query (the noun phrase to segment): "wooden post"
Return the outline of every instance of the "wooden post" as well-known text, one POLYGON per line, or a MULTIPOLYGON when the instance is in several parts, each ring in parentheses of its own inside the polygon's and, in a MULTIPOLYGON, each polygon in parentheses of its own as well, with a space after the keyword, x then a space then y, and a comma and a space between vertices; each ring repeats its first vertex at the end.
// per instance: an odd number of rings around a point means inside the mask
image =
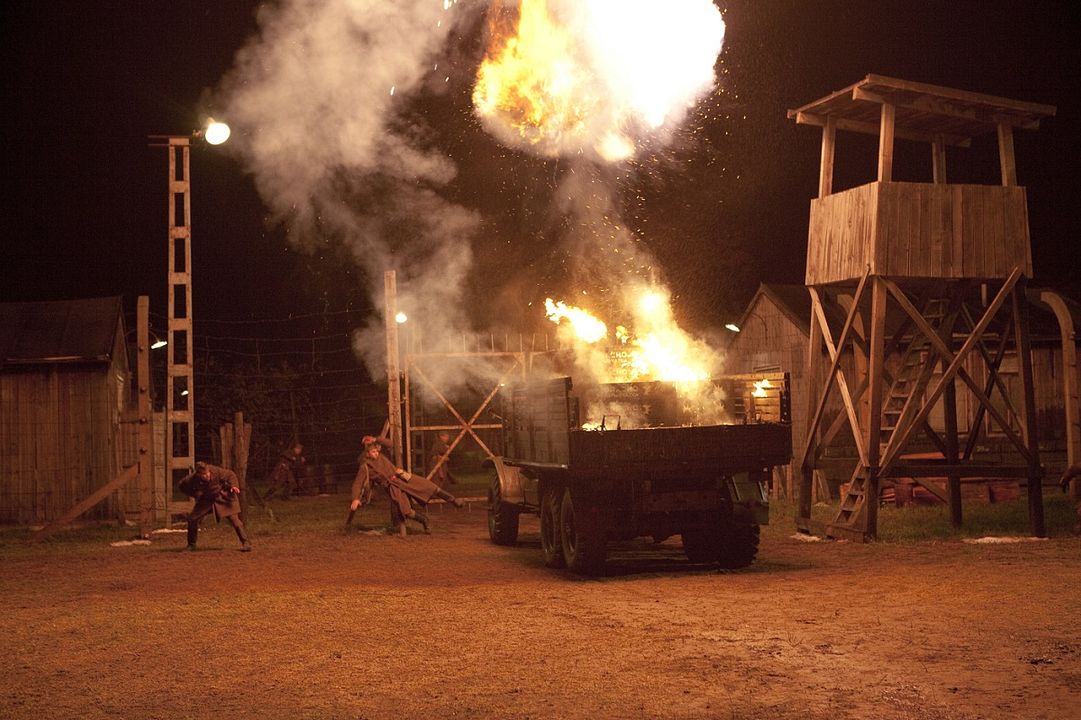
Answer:
POLYGON ((997 129, 1002 186, 1011 187, 1017 185, 1016 164, 1012 128, 1009 124, 999 123, 997 129))
POLYGON ((932 158, 933 180, 935 184, 947 184, 946 163, 946 145, 943 136, 940 134, 935 136, 934 142, 932 144, 932 158))
POLYGON ((894 150, 895 120, 895 105, 885 102, 881 107, 880 138, 878 157, 878 172, 877 181, 882 182, 892 182, 892 173, 894 150))
MULTIPOLYGON (((818 432, 814 425, 815 421, 814 412, 808 412, 808 424, 805 435, 803 460, 800 467, 799 508, 797 519, 809 522, 814 498, 814 466, 818 448, 817 441, 818 432)), ((821 331, 815 319, 811 317, 805 377, 809 393, 827 392, 827 388, 819 388, 818 360, 820 355, 821 331)), ((813 404, 809 401, 808 409, 814 408, 813 404)), ((811 394, 809 400, 815 397, 811 394)))
POLYGON ((242 411, 237 411, 234 416, 233 467, 238 479, 238 485, 241 491, 240 497, 241 509, 241 520, 246 521, 247 500, 245 491, 246 487, 246 476, 248 453, 247 441, 250 436, 250 428, 246 427, 242 411))
POLYGON ((1042 468, 1039 463, 1035 405, 1031 351, 1028 332, 1028 305, 1025 296, 1026 278, 1021 277, 1015 285, 1011 294, 1012 298, 1018 363, 1023 387, 1024 405, 1022 424, 1022 436, 1029 453, 1027 480, 1027 490, 1030 524, 1033 535, 1037 537, 1046 537, 1042 496, 1042 468))
POLYGON ((384 316, 386 332, 387 356, 388 408, 390 438, 392 443, 394 462, 397 467, 402 467, 402 428, 398 333, 396 314, 396 275, 394 271, 386 271, 384 275, 385 293, 385 311, 384 316))
POLYGON ((832 185, 834 170, 836 127, 836 119, 832 116, 828 116, 822 131, 822 139, 819 190, 819 199, 832 193, 832 185))
POLYGON ((152 442, 152 419, 150 403, 150 386, 151 380, 149 354, 149 296, 142 295, 137 298, 137 378, 138 453, 139 536, 143 538, 148 538, 154 518, 152 442))

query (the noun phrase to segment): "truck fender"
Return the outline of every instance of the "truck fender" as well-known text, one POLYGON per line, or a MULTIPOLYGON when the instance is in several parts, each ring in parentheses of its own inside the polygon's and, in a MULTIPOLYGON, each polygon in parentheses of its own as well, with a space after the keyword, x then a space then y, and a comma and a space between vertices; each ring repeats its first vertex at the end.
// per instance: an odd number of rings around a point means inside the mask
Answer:
POLYGON ((500 494, 503 501, 512 504, 523 504, 525 500, 523 488, 523 480, 520 469, 516 466, 505 463, 502 457, 490 457, 485 464, 489 461, 496 470, 500 487, 500 494))

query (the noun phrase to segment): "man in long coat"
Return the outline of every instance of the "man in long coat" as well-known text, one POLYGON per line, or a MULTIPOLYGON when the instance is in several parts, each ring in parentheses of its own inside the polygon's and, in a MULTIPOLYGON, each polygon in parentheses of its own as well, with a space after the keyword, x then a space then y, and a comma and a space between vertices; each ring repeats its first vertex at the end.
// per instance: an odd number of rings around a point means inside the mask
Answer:
POLYGON ((449 461, 449 442, 450 436, 448 432, 444 430, 438 433, 436 442, 432 444, 429 454, 428 467, 429 471, 436 468, 431 477, 432 482, 441 487, 457 484, 456 480, 450 472, 449 461))
POLYGON ((292 447, 282 452, 275 466, 267 479, 267 491, 263 497, 267 500, 279 493, 282 500, 287 500, 293 491, 299 494, 300 486, 296 474, 303 468, 305 461, 303 454, 303 444, 295 443, 292 447))
POLYGON ((243 522, 239 516, 241 511, 239 496, 240 491, 238 479, 234 471, 197 461, 194 472, 180 481, 179 488, 190 497, 194 498, 196 504, 187 517, 187 550, 195 550, 199 524, 206 515, 213 511, 218 521, 222 518, 227 518, 232 525, 241 544, 242 552, 250 552, 252 547, 246 534, 243 522))
POLYGON ((425 506, 433 497, 445 500, 460 508, 465 504, 422 476, 412 474, 394 465, 382 452, 382 447, 391 445, 388 440, 367 436, 363 439, 364 451, 359 460, 359 468, 353 484, 350 511, 346 524, 350 523, 363 498, 370 495, 370 490, 373 485, 383 488, 390 500, 392 524, 402 536, 406 535, 405 519, 411 519, 421 524, 425 532, 429 532, 429 524, 427 516, 413 507, 411 499, 425 506))

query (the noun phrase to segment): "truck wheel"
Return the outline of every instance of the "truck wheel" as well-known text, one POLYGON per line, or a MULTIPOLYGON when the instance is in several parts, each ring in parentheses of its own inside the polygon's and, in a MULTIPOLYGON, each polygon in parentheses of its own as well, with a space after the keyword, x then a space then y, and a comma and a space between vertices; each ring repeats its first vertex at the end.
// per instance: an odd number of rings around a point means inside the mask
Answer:
POLYGON ((580 501, 576 509, 571 491, 568 487, 564 493, 560 511, 560 530, 563 552, 567 567, 576 572, 586 575, 597 575, 603 571, 606 555, 606 530, 599 517, 590 517, 590 513, 584 511, 589 507, 580 501))
POLYGON ((684 529, 681 534, 684 552, 689 561, 696 563, 716 562, 720 554, 722 541, 720 530, 715 526, 698 526, 684 529))
POLYGON ((759 545, 760 529, 758 524, 744 522, 731 524, 722 531, 722 538, 718 556, 720 567, 728 569, 735 569, 749 566, 755 559, 759 545))
POLYGON ((558 488, 545 488, 542 494, 540 509, 540 524, 541 546, 545 566, 552 568, 561 568, 565 566, 565 560, 560 537, 560 498, 558 494, 558 488))
POLYGON ((500 545, 511 546, 517 543, 519 528, 519 511, 517 507, 502 500, 499 477, 494 477, 491 482, 488 493, 489 506, 488 511, 488 528, 491 541, 495 544, 500 545))

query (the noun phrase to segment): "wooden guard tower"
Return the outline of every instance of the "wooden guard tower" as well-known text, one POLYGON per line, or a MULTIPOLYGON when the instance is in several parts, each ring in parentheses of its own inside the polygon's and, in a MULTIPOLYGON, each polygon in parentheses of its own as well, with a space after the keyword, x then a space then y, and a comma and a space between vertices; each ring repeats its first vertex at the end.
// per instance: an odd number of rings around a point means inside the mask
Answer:
POLYGON ((849 87, 787 113, 790 119, 822 128, 819 194, 811 203, 806 278, 813 308, 807 367, 812 409, 802 461, 799 522, 801 529, 811 531, 811 494, 815 471, 847 455, 841 465, 849 476, 836 517, 824 527, 826 535, 861 540, 875 538, 880 486, 908 477, 949 501, 954 525, 961 524, 961 478, 1026 478, 1032 533, 1044 536, 1040 464, 1035 432, 1035 410, 1025 289, 1032 267, 1025 189, 1017 184, 1013 137, 1014 128, 1036 128, 1040 120, 1056 113, 1052 107, 869 74, 849 87), (837 193, 832 190, 835 142, 839 130, 879 136, 876 181, 837 193), (948 184, 946 177, 946 147, 968 146, 973 137, 997 133, 1001 185, 948 184), (932 183, 894 182, 892 176, 895 138, 930 144, 932 183), (982 458, 978 447, 982 428, 988 425, 1008 439, 1009 454, 982 458), (998 371, 1005 357, 1016 363, 1024 401, 1016 408, 998 371), (957 390, 969 393, 975 417, 966 417, 968 433, 959 432, 957 390), (846 425, 855 443, 855 459, 834 443, 846 425), (946 493, 928 478, 946 478, 946 493), (838 412, 827 425, 831 408, 838 412))

